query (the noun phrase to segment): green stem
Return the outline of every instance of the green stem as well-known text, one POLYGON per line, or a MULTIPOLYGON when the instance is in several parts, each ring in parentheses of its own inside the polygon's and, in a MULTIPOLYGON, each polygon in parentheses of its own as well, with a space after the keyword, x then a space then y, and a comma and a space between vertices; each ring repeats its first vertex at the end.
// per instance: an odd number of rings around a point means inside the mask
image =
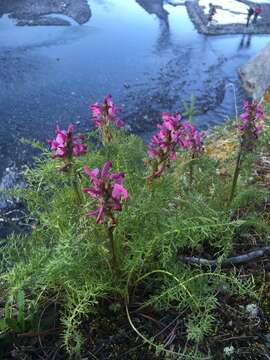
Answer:
POLYGON ((77 174, 74 174, 73 183, 74 193, 75 191, 77 201, 78 203, 78 205, 80 205, 82 201, 81 196, 79 190, 78 181, 77 174))
POLYGON ((151 175, 149 176, 148 176, 146 180, 147 186, 148 191, 151 192, 153 183, 153 176, 151 175))
POLYGON ((116 272, 119 268, 119 263, 118 252, 118 248, 116 240, 113 233, 115 227, 109 224, 108 227, 108 239, 109 237, 112 253, 112 267, 116 272))
POLYGON ((193 161, 195 157, 194 152, 192 155, 192 158, 189 164, 189 185, 191 189, 193 183, 194 177, 194 166, 193 161))
POLYGON ((228 205, 230 205, 234 197, 237 185, 238 179, 240 173, 242 160, 242 147, 240 147, 237 158, 236 163, 233 180, 232 185, 231 192, 228 205))
POLYGON ((159 165, 158 161, 157 162, 156 160, 152 166, 151 174, 146 178, 147 186, 149 192, 151 192, 154 178, 155 177, 155 173, 158 171, 158 167, 159 165))
POLYGON ((70 170, 70 176, 71 182, 74 192, 76 199, 77 204, 81 206, 82 200, 79 189, 78 180, 77 174, 75 169, 74 168, 73 164, 72 163, 70 170))

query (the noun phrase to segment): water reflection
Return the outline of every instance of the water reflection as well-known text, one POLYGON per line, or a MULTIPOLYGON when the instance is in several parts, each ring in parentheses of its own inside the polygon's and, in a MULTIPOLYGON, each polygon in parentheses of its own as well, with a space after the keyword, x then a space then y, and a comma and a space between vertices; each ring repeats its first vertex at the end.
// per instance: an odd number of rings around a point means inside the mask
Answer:
POLYGON ((162 0, 136 0, 136 1, 147 13, 151 14, 155 14, 159 20, 160 35, 159 36, 157 40, 157 42, 156 49, 157 53, 165 51, 169 48, 170 48, 172 44, 171 41, 170 26, 169 21, 169 13, 164 7, 164 1, 162 0))
POLYGON ((159 35, 157 40, 156 51, 159 53, 165 51, 172 46, 171 36, 169 20, 167 16, 167 19, 159 19, 159 21, 160 35, 159 35))
POLYGON ((251 44, 252 34, 244 34, 241 39, 240 43, 239 44, 238 50, 240 50, 246 48, 250 48, 251 44))
MULTIPOLYGON (((79 131, 90 127, 88 105, 100 99, 107 93, 113 93, 116 102, 123 108, 122 116, 135 132, 146 135, 154 129, 162 111, 179 111, 183 101, 189 101, 191 95, 196 96, 196 108, 204 113, 195 117, 195 121, 204 127, 215 124, 223 120, 225 114, 234 113, 234 99, 230 90, 225 93, 225 101, 218 107, 224 96, 225 86, 229 81, 235 85, 239 98, 237 69, 266 44, 269 38, 264 36, 245 37, 239 36, 227 36, 209 37, 199 34, 190 20, 185 6, 171 6, 181 0, 88 0, 93 15, 88 23, 83 26, 57 27, 16 27, 2 18, 0 24, 1 41, 0 48, 0 117, 6 121, 0 130, 0 170, 8 165, 11 158, 18 163, 23 163, 28 155, 23 152, 17 139, 30 136, 44 141, 53 135, 54 126, 56 122, 65 128, 71 121, 81 123, 77 126, 79 131)), ((3 3, 16 3, 9 0, 0 0, 0 11, 3 3)), ((88 3, 84 0, 66 0, 62 3, 81 1, 88 3)), ((49 0, 35 0, 44 3, 49 0)))
POLYGON ((150 14, 155 14, 157 17, 166 22, 168 22, 168 13, 164 8, 164 4, 163 0, 136 0, 137 3, 142 7, 150 14))

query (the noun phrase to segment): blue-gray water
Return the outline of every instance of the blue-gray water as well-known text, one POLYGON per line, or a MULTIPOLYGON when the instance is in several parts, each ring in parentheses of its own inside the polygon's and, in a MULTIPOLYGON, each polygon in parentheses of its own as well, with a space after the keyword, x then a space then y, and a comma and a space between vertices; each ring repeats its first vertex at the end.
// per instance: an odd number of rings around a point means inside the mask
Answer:
POLYGON ((91 127, 88 105, 102 98, 106 93, 112 93, 117 103, 123 107, 123 117, 135 132, 147 137, 159 120, 159 113, 164 110, 171 111, 182 109, 183 101, 188 101, 193 94, 201 114, 196 117, 196 123, 203 128, 222 122, 226 116, 234 114, 233 84, 236 91, 238 105, 245 95, 241 89, 236 70, 264 46, 269 40, 269 36, 254 36, 243 39, 241 35, 209 37, 197 33, 188 17, 184 6, 163 5, 170 15, 159 18, 154 14, 149 14, 136 0, 89 0, 93 15, 90 21, 82 26, 76 25, 68 27, 17 27, 5 16, 0 19, 0 117, 1 121, 0 136, 0 175, 4 168, 15 162, 19 166, 27 161, 31 153, 30 149, 19 144, 20 137, 36 138, 44 141, 54 135, 54 128, 56 123, 64 127, 70 122, 78 123, 78 131, 91 127))

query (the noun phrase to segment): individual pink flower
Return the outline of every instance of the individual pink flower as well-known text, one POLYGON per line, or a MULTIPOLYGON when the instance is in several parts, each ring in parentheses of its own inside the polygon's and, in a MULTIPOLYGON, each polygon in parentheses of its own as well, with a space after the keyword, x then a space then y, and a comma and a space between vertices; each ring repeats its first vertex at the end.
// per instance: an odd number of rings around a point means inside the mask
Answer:
POLYGON ((56 138, 48 141, 49 145, 50 145, 53 152, 53 158, 64 158, 70 160, 74 157, 80 156, 86 152, 86 145, 81 143, 84 139, 84 135, 78 135, 74 136, 73 133, 74 129, 74 125, 70 124, 67 130, 61 130, 57 125, 56 130, 56 138))
POLYGON ((120 110, 113 102, 112 97, 110 94, 104 97, 104 104, 96 103, 90 106, 90 110, 92 111, 92 116, 95 123, 96 127, 102 127, 107 126, 111 122, 117 127, 121 127, 124 125, 123 121, 118 118, 119 112, 120 114, 120 110))
POLYGON ((241 114, 239 123, 236 126, 240 133, 242 146, 249 151, 253 149, 254 144, 263 130, 264 124, 263 125, 264 111, 263 106, 259 104, 256 100, 251 101, 253 102, 248 102, 248 101, 244 103, 244 113, 241 114))
POLYGON ((122 206, 121 202, 122 200, 126 201, 128 198, 128 191, 123 187, 124 179, 124 173, 109 173, 112 166, 111 162, 107 161, 104 165, 102 169, 96 168, 91 170, 86 165, 84 168, 84 172, 89 176, 91 181, 92 187, 86 188, 82 191, 86 193, 91 197, 95 199, 97 203, 97 209, 88 213, 88 216, 96 217, 96 223, 98 224, 103 222, 105 217, 107 217, 111 223, 111 225, 115 225, 114 211, 122 211, 122 206))

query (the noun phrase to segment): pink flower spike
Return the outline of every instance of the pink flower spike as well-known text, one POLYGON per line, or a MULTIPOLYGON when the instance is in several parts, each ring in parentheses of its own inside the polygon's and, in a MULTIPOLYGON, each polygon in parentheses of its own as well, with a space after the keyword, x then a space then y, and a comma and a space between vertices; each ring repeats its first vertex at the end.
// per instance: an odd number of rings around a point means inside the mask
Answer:
POLYGON ((116 127, 120 127, 124 126, 124 122, 118 118, 118 114, 120 113, 120 109, 113 103, 112 97, 109 93, 109 95, 105 96, 103 104, 96 103, 92 105, 89 107, 92 112, 92 117, 94 122, 96 126, 101 128, 106 127, 108 126, 110 122, 114 124, 116 127))
POLYGON ((95 200, 97 204, 97 209, 94 211, 87 214, 90 216, 95 216, 97 220, 95 221, 98 223, 102 223, 105 217, 109 217, 110 221, 114 221, 113 211, 122 211, 121 200, 127 201, 128 195, 128 191, 123 187, 124 177, 124 173, 110 173, 110 169, 112 168, 112 164, 110 161, 106 161, 102 169, 103 170, 97 169, 90 170, 86 165, 84 168, 84 172, 89 176, 91 181, 92 187, 86 188, 82 190, 95 200))
POLYGON ((170 161, 176 161, 176 153, 177 149, 183 149, 191 151, 193 154, 202 150, 202 143, 203 133, 200 133, 195 127, 188 123, 183 123, 181 116, 178 112, 172 115, 165 112, 162 116, 163 123, 157 125, 159 132, 152 136, 151 142, 148 148, 148 157, 156 159, 152 162, 153 166, 153 171, 150 178, 162 176, 161 175, 169 165, 170 161))
POLYGON ((57 124, 56 129, 56 138, 48 141, 49 145, 50 145, 53 152, 52 157, 55 158, 66 158, 70 163, 73 156, 76 157, 86 153, 86 149, 87 149, 86 145, 85 145, 80 142, 84 139, 80 135, 74 136, 73 133, 74 129, 74 125, 70 123, 67 130, 61 130, 57 124))
POLYGON ((185 123, 183 126, 183 130, 181 135, 179 139, 179 144, 182 149, 188 150, 194 153, 196 153, 200 152, 203 146, 202 141, 202 139, 204 135, 204 133, 199 132, 194 126, 189 123, 185 123))
POLYGON ((251 102, 244 102, 244 113, 241 113, 239 123, 234 126, 239 130, 239 132, 241 137, 241 141, 242 145, 247 151, 251 151, 254 148, 255 144, 259 137, 264 127, 263 119, 264 117, 264 110, 262 106, 255 99, 251 102))
POLYGON ((159 132, 152 136, 151 142, 148 149, 148 156, 155 159, 153 172, 151 176, 154 177, 159 177, 163 172, 169 164, 170 161, 176 159, 176 150, 179 146, 179 138, 181 137, 183 125, 181 119, 181 115, 177 113, 172 115, 165 112, 162 116, 163 123, 157 125, 159 132))

